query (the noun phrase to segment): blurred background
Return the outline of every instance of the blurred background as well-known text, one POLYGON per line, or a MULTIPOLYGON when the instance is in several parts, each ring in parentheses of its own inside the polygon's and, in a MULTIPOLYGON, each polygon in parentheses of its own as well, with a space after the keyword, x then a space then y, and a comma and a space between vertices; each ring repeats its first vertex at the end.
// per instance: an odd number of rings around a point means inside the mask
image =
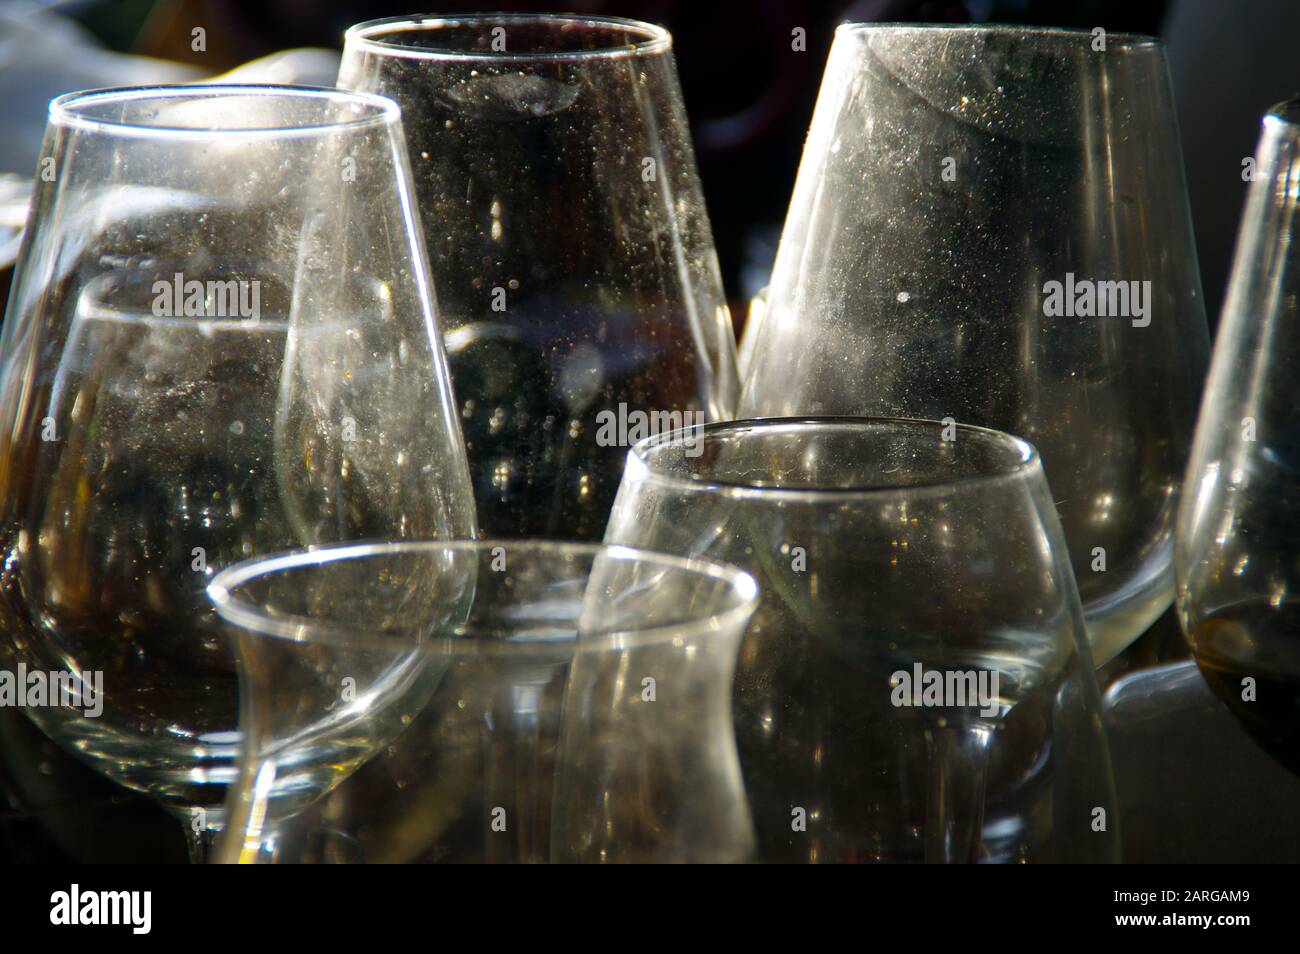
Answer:
MULTIPOLYGON (((670 28, 720 262, 738 331, 751 298, 767 281, 833 31, 842 20, 914 22, 1002 22, 1156 34, 1168 44, 1208 315, 1216 326, 1245 191, 1242 162, 1253 153, 1263 112, 1300 91, 1294 40, 1300 26, 1300 4, 1294 0, 813 0, 566 0, 558 4, 491 0, 490 10, 614 15, 655 21, 670 28), (805 30, 805 49, 791 48, 795 29, 805 30)), ((345 28, 361 20, 416 12, 406 3, 347 0, 0 0, 0 314, 4 305, 51 97, 82 88, 194 81, 238 70, 240 80, 331 85, 345 28)), ((1259 751, 1199 678, 1170 613, 1100 674, 1122 809, 1127 861, 1300 861, 1300 821, 1294 811, 1300 783, 1259 751)), ((185 860, 175 823, 154 806, 109 784, 45 740, 18 710, 0 708, 0 861, 185 860)), ((469 12, 484 6, 450 2, 437 5, 437 13, 469 12)))

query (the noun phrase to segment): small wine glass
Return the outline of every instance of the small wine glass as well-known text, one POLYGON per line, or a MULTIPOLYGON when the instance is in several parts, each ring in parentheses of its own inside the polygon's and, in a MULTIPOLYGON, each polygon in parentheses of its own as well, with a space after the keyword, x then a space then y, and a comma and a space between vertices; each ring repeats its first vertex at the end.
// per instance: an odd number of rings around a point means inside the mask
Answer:
POLYGON ((1180 619, 1195 658, 1208 683, 1261 745, 1294 772, 1300 773, 1300 355, 1295 342, 1300 332, 1300 258, 1296 251, 1300 180, 1300 100, 1276 105, 1264 120, 1221 323, 1185 483, 1186 490, 1179 516, 1176 557, 1180 619))
POLYGON ((1207 328, 1164 46, 1154 37, 1036 28, 845 24, 836 33, 776 260, 764 318, 747 327, 741 351, 749 356, 738 417, 776 417, 804 414, 864 414, 958 421, 1022 435, 1041 451, 1080 590, 1096 664, 1100 666, 1140 635, 1173 602, 1173 525, 1208 353, 1207 328))
POLYGON ((735 750, 729 699, 737 646, 757 603, 757 586, 748 574, 715 564, 592 544, 492 540, 334 546, 241 564, 217 574, 209 594, 237 639, 244 680, 242 772, 229 802, 230 821, 218 858, 231 862, 588 861, 745 861, 752 853, 753 837, 735 750))
POLYGON ((379 20, 351 27, 346 36, 338 86, 391 97, 402 106, 420 209, 476 494, 479 523, 485 535, 600 540, 628 448, 662 420, 675 426, 732 417, 738 387, 734 338, 694 159, 668 32, 654 25, 614 18, 488 14, 379 20))
POLYGON ((27 711, 45 732, 121 784, 156 796, 184 822, 198 857, 221 822, 224 785, 234 777, 238 699, 235 658, 204 592, 216 569, 259 553, 373 535, 447 537, 474 533, 472 497, 422 250, 396 104, 378 97, 308 87, 211 86, 100 90, 53 101, 33 208, 0 345, 0 412, 8 423, 0 437, 0 630, 7 657, 34 670, 76 674, 74 693, 27 711))
POLYGON ((814 418, 723 423, 644 440, 631 451, 606 541, 733 563, 755 575, 762 601, 740 649, 733 716, 762 861, 1101 861, 1118 857, 1117 816, 1098 697, 1078 597, 1039 456, 1029 444, 999 432, 954 424, 888 419, 814 418))

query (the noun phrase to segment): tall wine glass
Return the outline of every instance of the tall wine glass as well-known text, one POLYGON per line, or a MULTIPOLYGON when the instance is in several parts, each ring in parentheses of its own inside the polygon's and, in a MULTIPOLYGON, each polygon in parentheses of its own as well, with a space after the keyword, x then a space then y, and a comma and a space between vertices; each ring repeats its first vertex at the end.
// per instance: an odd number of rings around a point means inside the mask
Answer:
POLYGON ((1145 630, 1171 604, 1174 518, 1208 352, 1208 337, 1164 47, 1155 38, 1018 27, 941 27, 847 24, 836 33, 776 261, 764 318, 747 329, 742 350, 752 354, 737 416, 860 414, 946 419, 997 428, 1028 438, 1042 453, 1077 577, 1096 664, 1102 664, 1145 630))
POLYGON ((198 849, 220 821, 223 786, 233 777, 238 699, 235 659, 204 592, 217 568, 262 552, 377 534, 399 537, 473 534, 472 498, 412 203, 398 108, 382 98, 331 90, 245 86, 104 90, 64 97, 53 102, 33 210, 0 347, 0 627, 7 656, 31 669, 102 676, 102 713, 82 699, 27 710, 42 729, 111 778, 158 797, 184 821, 198 849))
POLYGON ((1300 354, 1296 342, 1300 332, 1300 255, 1296 250, 1300 204, 1300 100, 1277 105, 1265 118, 1224 310, 1186 479, 1186 491, 1179 516, 1176 564, 1180 618, 1198 665, 1213 689, 1265 749, 1295 772, 1300 772, 1300 354))
POLYGON ((495 14, 384 20, 360 24, 348 30, 338 85, 388 96, 401 103, 421 213, 474 484, 480 525, 489 535, 600 539, 629 447, 647 433, 731 416, 736 396, 735 348, 667 31, 647 24, 618 19, 495 14))
POLYGON ((1098 697, 1078 597, 1040 460, 1031 446, 1006 434, 972 427, 906 420, 824 418, 734 422, 645 440, 632 451, 610 522, 608 541, 732 563, 750 571, 760 584, 761 603, 740 650, 734 704, 737 739, 762 861, 1090 861, 1116 858, 1118 823, 1098 697))
POLYGON ((733 568, 617 547, 525 541, 391 543, 332 547, 240 564, 220 573, 209 588, 218 611, 237 636, 244 680, 244 757, 219 858, 243 862, 416 861, 747 861, 754 845, 732 732, 730 693, 737 646, 758 600, 754 579, 733 568))

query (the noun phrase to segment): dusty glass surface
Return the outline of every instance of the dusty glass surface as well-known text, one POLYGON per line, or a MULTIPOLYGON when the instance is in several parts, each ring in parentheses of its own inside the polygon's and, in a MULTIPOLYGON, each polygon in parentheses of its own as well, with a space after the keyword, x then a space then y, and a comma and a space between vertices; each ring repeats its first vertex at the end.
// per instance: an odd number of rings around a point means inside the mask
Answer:
POLYGON ((850 25, 840 27, 832 49, 775 265, 763 319, 747 328, 741 351, 750 355, 738 417, 845 414, 896 415, 985 425, 1022 436, 1040 449, 1081 592, 1095 659, 1100 665, 1144 630, 1171 603, 1173 522, 1208 350, 1208 338, 1164 49, 1151 38, 1023 28, 850 25))
POLYGON ((600 539, 630 444, 644 436, 654 414, 657 429, 731 417, 736 395, 735 347, 667 32, 647 24, 604 18, 485 15, 373 22, 348 31, 339 86, 387 95, 400 104, 483 530, 491 535, 600 539))

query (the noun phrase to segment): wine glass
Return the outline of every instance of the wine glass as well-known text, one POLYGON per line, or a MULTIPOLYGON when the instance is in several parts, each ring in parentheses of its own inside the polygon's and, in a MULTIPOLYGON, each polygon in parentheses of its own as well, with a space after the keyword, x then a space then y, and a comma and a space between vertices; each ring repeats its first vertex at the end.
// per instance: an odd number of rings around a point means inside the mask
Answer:
POLYGON ((338 85, 391 97, 402 106, 415 183, 475 489, 480 527, 488 535, 600 540, 629 446, 647 433, 732 416, 736 394, 735 346, 667 32, 655 26, 622 19, 492 14, 373 21, 348 30, 338 85))
POLYGON ((259 553, 377 534, 400 537, 473 534, 471 490, 414 214, 397 106, 379 97, 306 87, 212 86, 106 90, 65 96, 53 101, 34 206, 0 346, 0 518, 0 622, 8 657, 30 669, 77 675, 61 703, 26 710, 45 732, 122 785, 156 796, 186 824, 198 857, 220 824, 223 786, 233 777, 238 699, 235 659, 204 592, 216 569, 259 553))
POLYGON ((1185 484, 1187 489, 1179 514, 1176 557, 1180 619, 1194 656, 1208 683, 1260 745, 1294 772, 1300 772, 1300 359, 1294 339, 1300 332, 1300 259, 1295 250, 1300 169, 1300 100, 1277 105, 1265 118, 1220 327, 1185 484))
POLYGON ((593 544, 491 540, 335 546, 243 563, 219 573, 209 588, 215 606, 236 636, 242 665, 244 750, 239 785, 231 788, 230 821, 218 858, 242 862, 574 861, 744 861, 752 854, 752 832, 735 751, 730 696, 736 649, 757 601, 757 586, 747 573, 710 563, 593 544))
POLYGON ((961 425, 890 419, 813 418, 724 423, 644 440, 632 450, 610 522, 606 541, 733 563, 755 575, 762 599, 739 652, 734 708, 738 748, 763 861, 1091 861, 1116 859, 1118 821, 1098 697, 1078 597, 1039 456, 1029 444, 999 432, 961 425))
POLYGON ((1081 592, 1095 662, 1100 666, 1145 630, 1173 601, 1173 526, 1209 344, 1164 47, 1150 37, 1019 27, 943 27, 846 24, 836 33, 774 268, 764 319, 747 328, 741 350, 751 355, 737 415, 859 414, 954 420, 1018 433, 1040 448, 1081 592))

